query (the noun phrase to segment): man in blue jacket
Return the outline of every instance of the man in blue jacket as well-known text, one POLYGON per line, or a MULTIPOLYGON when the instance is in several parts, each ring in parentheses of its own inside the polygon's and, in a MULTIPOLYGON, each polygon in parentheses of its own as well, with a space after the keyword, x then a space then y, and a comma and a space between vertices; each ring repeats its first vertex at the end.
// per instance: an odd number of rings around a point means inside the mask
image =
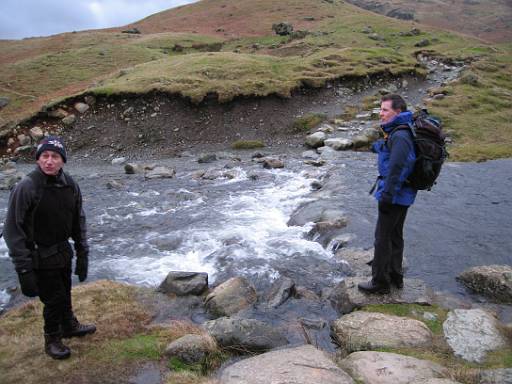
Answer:
POLYGON ((372 262, 372 280, 359 284, 357 288, 368 293, 389 293, 391 284, 395 285, 399 289, 403 287, 403 278, 402 263, 404 246, 403 229, 408 207, 414 203, 417 191, 408 185, 406 180, 413 170, 416 158, 413 137, 408 126, 413 123, 412 113, 407 110, 406 102, 401 96, 394 94, 388 94, 381 99, 381 109, 380 113, 381 127, 384 133, 384 139, 379 140, 373 144, 373 151, 378 154, 378 164, 379 176, 376 182, 376 188, 375 197, 378 201, 378 218, 375 233, 375 243, 374 258, 372 262))

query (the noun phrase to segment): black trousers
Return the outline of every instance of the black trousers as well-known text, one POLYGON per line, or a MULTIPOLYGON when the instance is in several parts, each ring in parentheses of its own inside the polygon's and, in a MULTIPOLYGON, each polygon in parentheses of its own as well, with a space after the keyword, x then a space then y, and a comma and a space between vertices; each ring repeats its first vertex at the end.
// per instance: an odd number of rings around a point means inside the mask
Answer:
POLYGON ((43 313, 44 323, 44 330, 45 334, 59 334, 62 328, 69 325, 74 317, 72 310, 71 293, 71 287, 72 283, 71 276, 72 274, 71 263, 62 268, 48 269, 41 269, 35 270, 37 278, 37 282, 40 299, 44 305, 43 313))
POLYGON ((403 271, 402 266, 404 245, 403 234, 403 228, 407 213, 408 206, 398 205, 378 202, 378 218, 375 231, 374 256, 372 264, 372 279, 376 284, 385 285, 389 285, 391 280, 398 279, 403 277, 403 271))

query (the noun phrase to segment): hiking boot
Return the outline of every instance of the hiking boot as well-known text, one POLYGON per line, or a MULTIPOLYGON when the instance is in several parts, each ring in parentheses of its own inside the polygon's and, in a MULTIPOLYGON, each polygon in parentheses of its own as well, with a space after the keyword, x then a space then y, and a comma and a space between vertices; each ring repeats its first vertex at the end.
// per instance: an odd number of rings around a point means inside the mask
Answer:
POLYGON ((96 330, 96 326, 93 324, 82 324, 74 317, 67 326, 63 326, 63 338, 80 337, 84 336, 88 334, 93 334, 96 330))
POLYGON ((391 283, 397 287, 398 289, 402 289, 404 285, 403 281, 403 277, 396 277, 391 279, 391 283))
POLYGON ((382 294, 386 294, 390 293, 390 286, 388 285, 378 284, 373 281, 374 280, 369 280, 371 281, 360 283, 358 285, 358 289, 366 293, 382 294))
POLYGON ((399 289, 402 289, 404 285, 404 277, 402 273, 392 272, 390 272, 390 279, 391 283, 399 289))
POLYGON ((60 334, 45 334, 45 351, 48 355, 54 359, 59 359, 57 360, 65 359, 69 358, 71 353, 70 349, 62 343, 62 339, 60 334))

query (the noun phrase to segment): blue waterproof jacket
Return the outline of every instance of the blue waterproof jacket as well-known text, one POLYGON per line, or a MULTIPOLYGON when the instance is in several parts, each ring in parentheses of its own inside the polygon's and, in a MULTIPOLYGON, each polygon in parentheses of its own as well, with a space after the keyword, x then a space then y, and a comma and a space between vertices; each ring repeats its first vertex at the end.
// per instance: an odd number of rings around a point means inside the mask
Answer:
POLYGON ((412 113, 408 111, 399 114, 391 121, 381 126, 385 133, 389 135, 385 140, 381 139, 375 142, 372 149, 378 154, 378 164, 379 176, 376 187, 375 198, 379 201, 405 206, 409 206, 413 204, 418 191, 404 183, 413 170, 416 158, 412 134, 409 129, 401 129, 393 131, 397 126, 412 124, 412 113))

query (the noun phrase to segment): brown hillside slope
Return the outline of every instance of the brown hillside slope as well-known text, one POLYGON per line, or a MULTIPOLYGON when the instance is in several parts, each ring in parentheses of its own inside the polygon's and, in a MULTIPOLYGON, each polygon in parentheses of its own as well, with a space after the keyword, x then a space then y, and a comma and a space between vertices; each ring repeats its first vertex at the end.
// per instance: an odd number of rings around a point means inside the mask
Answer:
POLYGON ((296 29, 310 29, 327 17, 332 17, 332 5, 322 0, 309 1, 295 0, 289 0, 277 2, 270 0, 260 0, 256 1, 246 0, 233 1, 229 0, 205 0, 193 4, 176 8, 161 12, 119 29, 135 27, 144 33, 169 32, 190 32, 208 35, 214 35, 234 37, 268 35, 273 23, 284 21, 292 23, 296 29))
POLYGON ((512 41, 512 1, 508 0, 424 0, 420 1, 412 0, 346 0, 349 2, 362 8, 393 17, 406 18, 411 17, 423 24, 454 31, 477 37, 490 42, 503 43, 512 41))

